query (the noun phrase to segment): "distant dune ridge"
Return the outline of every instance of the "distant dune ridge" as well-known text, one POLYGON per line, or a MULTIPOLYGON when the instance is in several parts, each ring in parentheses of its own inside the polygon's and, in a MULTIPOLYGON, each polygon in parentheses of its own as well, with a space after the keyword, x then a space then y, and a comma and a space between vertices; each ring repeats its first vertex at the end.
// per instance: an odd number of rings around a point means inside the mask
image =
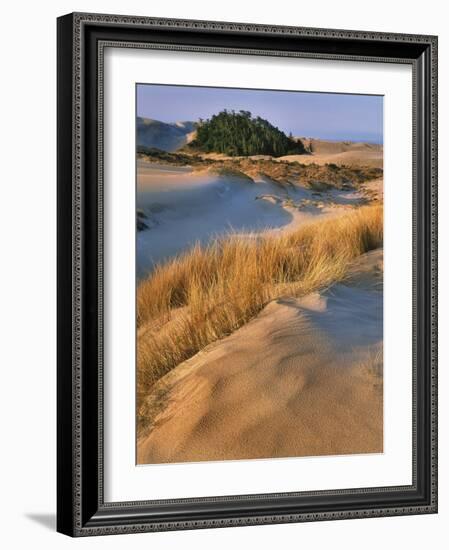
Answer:
POLYGON ((363 166, 377 168, 383 168, 383 145, 379 144, 364 142, 340 141, 334 141, 311 138, 300 138, 303 142, 310 154, 300 156, 296 155, 284 156, 277 160, 296 161, 306 164, 310 164, 315 163, 321 165, 330 163, 342 166, 363 166))
POLYGON ((137 117, 137 145, 145 147, 153 147, 170 152, 174 151, 182 147, 190 141, 189 134, 195 131, 195 122, 190 121, 186 121, 171 123, 167 123, 148 118, 141 117, 137 117))
MULTIPOLYGON (((311 164, 315 163, 321 165, 331 163, 350 166, 358 165, 379 168, 383 168, 383 145, 374 143, 349 141, 345 140, 336 141, 307 137, 297 137, 293 138, 304 145, 305 152, 287 155, 276 158, 272 156, 273 160, 293 162, 297 161, 304 164, 311 164)), ((149 118, 137 117, 137 146, 141 148, 154 148, 169 152, 174 152, 182 149, 187 152, 185 146, 195 141, 197 134, 196 128, 198 123, 193 121, 188 121, 168 123, 149 118)), ((213 155, 212 153, 202 153, 191 149, 190 154, 213 155)), ((214 154, 224 157, 222 153, 214 154)))
POLYGON ((328 140, 304 137, 298 138, 303 142, 307 150, 312 153, 323 154, 336 154, 351 151, 351 152, 358 151, 368 151, 366 150, 382 152, 383 146, 379 144, 364 142, 358 142, 345 140, 341 141, 328 140))

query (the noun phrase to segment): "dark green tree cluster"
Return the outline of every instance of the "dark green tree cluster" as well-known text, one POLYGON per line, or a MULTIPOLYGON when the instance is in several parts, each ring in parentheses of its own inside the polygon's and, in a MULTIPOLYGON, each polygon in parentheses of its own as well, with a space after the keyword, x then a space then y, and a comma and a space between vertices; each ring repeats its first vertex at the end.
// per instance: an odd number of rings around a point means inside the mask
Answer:
POLYGON ((301 141, 296 141, 286 135, 280 130, 261 117, 252 117, 251 112, 242 110, 238 112, 224 110, 205 121, 200 120, 198 124, 196 139, 190 143, 190 147, 206 152, 217 152, 232 156, 266 155, 279 156, 290 154, 300 154, 305 153, 305 148, 301 141))

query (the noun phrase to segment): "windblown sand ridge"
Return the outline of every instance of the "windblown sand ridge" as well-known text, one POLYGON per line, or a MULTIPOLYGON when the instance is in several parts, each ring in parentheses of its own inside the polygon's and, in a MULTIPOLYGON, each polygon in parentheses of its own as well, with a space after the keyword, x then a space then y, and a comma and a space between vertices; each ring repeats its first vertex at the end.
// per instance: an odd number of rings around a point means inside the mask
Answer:
POLYGON ((157 382, 138 413, 151 419, 141 434, 137 444, 138 463, 173 462, 382 452, 382 250, 377 250, 363 256, 354 262, 344 282, 334 285, 327 290, 300 298, 280 298, 269 303, 257 317, 226 338, 212 344, 174 369, 157 382))

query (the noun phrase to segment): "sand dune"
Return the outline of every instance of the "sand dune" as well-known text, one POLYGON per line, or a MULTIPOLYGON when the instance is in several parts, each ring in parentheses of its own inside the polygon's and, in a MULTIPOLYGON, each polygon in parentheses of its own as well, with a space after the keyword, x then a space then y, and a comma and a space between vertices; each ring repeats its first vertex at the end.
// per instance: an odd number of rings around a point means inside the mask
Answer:
POLYGON ((290 155, 278 158, 278 160, 297 161, 303 164, 308 164, 315 163, 321 165, 332 163, 339 165, 356 166, 365 166, 379 168, 383 168, 383 146, 380 144, 376 144, 360 142, 340 141, 334 141, 311 138, 300 138, 311 154, 307 155, 290 155))
POLYGON ((194 173, 183 167, 162 167, 146 166, 144 162, 140 162, 138 173, 138 207, 145 212, 152 223, 152 230, 139 232, 137 242, 138 276, 145 275, 157 263, 174 256, 193 246, 197 242, 205 243, 220 233, 234 231, 255 231, 287 225, 292 219, 292 215, 279 204, 271 204, 262 200, 255 200, 258 195, 275 191, 282 194, 282 190, 274 189, 274 185, 265 183, 256 186, 252 181, 236 178, 225 178, 214 174, 204 173, 194 173))
POLYGON ((366 166, 378 168, 383 168, 383 154, 382 150, 349 150, 344 152, 332 153, 313 153, 309 155, 290 155, 281 157, 273 160, 284 160, 292 162, 296 161, 305 164, 310 164, 315 163, 321 165, 332 163, 339 165, 356 166, 366 166))
POLYGON ((361 151, 375 151, 382 152, 383 146, 380 144, 364 142, 341 140, 328 140, 315 138, 301 137, 301 141, 305 144, 306 149, 313 153, 322 154, 334 154, 352 151, 352 152, 361 151))
MULTIPOLYGON (((273 157, 266 155, 254 155, 246 158, 254 160, 268 160, 279 161, 298 162, 302 164, 314 164, 323 165, 333 163, 338 165, 355 166, 364 166, 378 168, 383 168, 383 153, 382 149, 359 149, 355 148, 343 151, 317 152, 306 154, 285 155, 280 157, 273 157)), ((201 154, 201 157, 212 160, 222 160, 241 159, 246 157, 230 157, 224 154, 212 153, 201 154)))
POLYGON ((146 217, 144 221, 149 230, 139 232, 137 238, 137 252, 138 278, 146 275, 156 263, 167 260, 191 247, 197 242, 205 243, 220 234, 231 232, 240 234, 250 232, 255 233, 267 230, 289 230, 297 227, 315 216, 335 215, 337 209, 357 204, 363 201, 362 193, 355 191, 335 190, 320 194, 303 187, 284 187, 264 176, 256 176, 254 181, 247 177, 222 176, 205 171, 194 172, 187 166, 165 166, 138 160, 138 184, 137 207, 146 217))
MULTIPOLYGON (((266 155, 255 155, 248 158, 255 160, 264 160, 298 162, 302 164, 310 164, 315 163, 321 165, 332 163, 339 165, 356 166, 363 166, 379 168, 383 168, 383 146, 379 144, 375 144, 360 142, 336 141, 323 140, 311 138, 300 138, 304 144, 307 150, 312 151, 308 154, 288 155, 277 157, 273 157, 266 155)), ((202 153, 202 157, 214 160, 228 160, 233 158, 222 154, 214 153, 202 153)), ((236 158, 245 158, 243 157, 233 157, 236 158)))
POLYGON ((137 117, 136 123, 137 137, 137 144, 141 147, 155 147, 162 150, 169 151, 175 151, 191 141, 195 132, 195 123, 191 121, 185 121, 173 123, 167 123, 160 121, 143 117, 137 117))
POLYGON ((378 250, 364 255, 353 264, 346 280, 320 293, 315 293, 300 299, 286 297, 270 302, 256 318, 230 336, 213 344, 176 368, 158 382, 138 413, 151 419, 146 430, 138 440, 137 453, 138 463, 153 463, 382 452, 382 339, 382 251, 378 250))

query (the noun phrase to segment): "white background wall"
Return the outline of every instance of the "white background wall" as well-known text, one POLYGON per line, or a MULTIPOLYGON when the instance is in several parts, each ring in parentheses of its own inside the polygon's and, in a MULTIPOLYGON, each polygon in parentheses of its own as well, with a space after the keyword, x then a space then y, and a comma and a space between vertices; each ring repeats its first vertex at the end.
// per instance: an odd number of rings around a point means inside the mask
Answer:
POLYGON ((1 49, 0 122, 2 159, 0 163, 2 197, 0 204, 1 265, 0 270, 0 362, 1 368, 0 401, 1 437, 0 472, 1 542, 5 548, 110 548, 178 548, 199 550, 205 548, 282 547, 368 549, 394 548, 417 549, 429 545, 436 549, 447 548, 449 513, 449 462, 448 425, 449 412, 448 337, 448 292, 442 282, 449 279, 447 246, 448 216, 442 208, 449 202, 447 153, 449 146, 447 123, 449 88, 448 71, 449 35, 444 1, 425 2, 413 0, 407 2, 346 0, 323 0, 316 2, 226 0, 219 2, 196 0, 151 3, 143 0, 73 1, 62 0, 58 2, 8 2, 2 9, 1 49), (73 540, 55 533, 55 333, 56 329, 55 302, 56 110, 56 17, 72 11, 84 11, 189 18, 417 33, 439 34, 440 40, 440 387, 440 515, 374 519, 139 535, 73 540))

